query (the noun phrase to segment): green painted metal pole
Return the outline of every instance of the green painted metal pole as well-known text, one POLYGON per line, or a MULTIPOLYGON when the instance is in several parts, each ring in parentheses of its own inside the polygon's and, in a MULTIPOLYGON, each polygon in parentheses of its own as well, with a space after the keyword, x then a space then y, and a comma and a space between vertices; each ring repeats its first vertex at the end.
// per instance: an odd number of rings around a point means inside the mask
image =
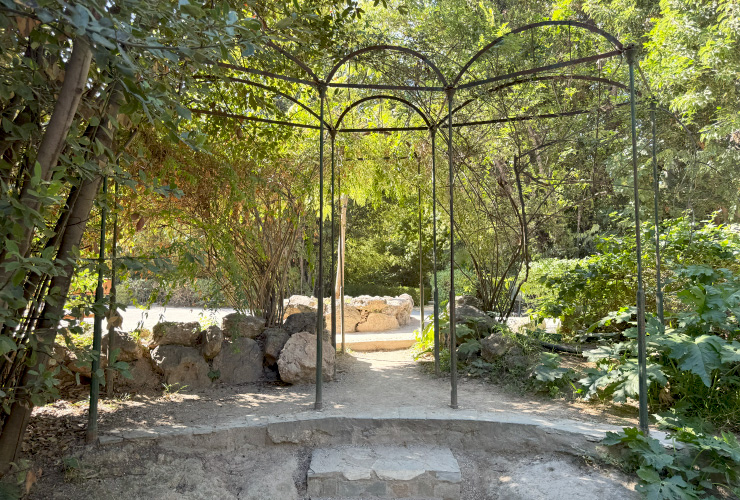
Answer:
POLYGON ((656 279, 656 310, 661 324, 664 324, 664 303, 663 290, 661 274, 660 226, 659 203, 659 182, 657 156, 656 125, 655 119, 656 101, 652 99, 650 107, 650 111, 652 134, 652 151, 654 195, 654 214, 655 236, 656 279))
MULTIPOLYGON (((118 212, 117 208, 118 204, 119 185, 117 181, 114 182, 114 207, 115 211, 113 221, 113 228, 111 262, 111 286, 109 296, 109 310, 112 314, 109 314, 108 337, 108 359, 110 364, 111 355, 115 348, 115 337, 114 333, 115 329, 110 326, 113 312, 117 312, 117 277, 116 273, 117 253, 118 229, 118 212)), ((108 374, 106 385, 106 392, 109 398, 113 396, 115 372, 109 368, 107 372, 108 374)))
POLYGON ((437 203, 436 198, 436 129, 432 127, 431 132, 432 160, 432 187, 433 209, 432 215, 433 217, 433 278, 434 282, 433 299, 434 303, 433 307, 434 335, 434 352, 435 374, 440 376, 440 360, 439 337, 439 299, 437 277, 437 220, 436 207, 437 203))
MULTIPOLYGON (((98 276, 95 297, 93 343, 93 356, 91 372, 90 399, 86 440, 89 444, 97 442, 98 432, 97 420, 100 382, 99 372, 101 364, 102 324, 104 303, 103 280, 103 273, 105 261, 105 240, 107 209, 107 200, 104 199, 101 211, 100 243, 98 263, 98 276)), ((107 188, 108 180, 106 174, 103 178, 103 197, 107 197, 107 188)))
POLYGON ((419 178, 418 182, 420 186, 417 188, 418 194, 418 229, 419 239, 418 243, 419 253, 419 280, 420 288, 419 286, 420 296, 420 334, 423 334, 425 324, 424 317, 424 294, 423 271, 423 254, 422 231, 422 205, 421 180, 421 160, 419 157, 418 162, 418 166, 417 170, 419 178))
POLYGON ((323 370, 323 341, 324 319, 323 286, 323 193, 324 189, 323 168, 324 136, 324 106, 326 85, 320 85, 319 90, 321 104, 320 117, 319 158, 319 241, 318 264, 318 291, 316 345, 316 378, 315 383, 316 387, 315 402, 315 410, 321 410, 323 405, 322 398, 323 370))
POLYGON ((340 240, 339 259, 340 277, 339 281, 340 295, 340 314, 341 350, 343 354, 346 352, 345 341, 345 321, 344 286, 344 270, 345 234, 344 223, 345 225, 345 206, 343 201, 342 203, 341 176, 338 176, 338 193, 340 201, 342 213, 340 217, 340 240))
POLYGON ((449 205, 450 227, 450 282, 449 305, 450 312, 449 317, 450 345, 451 395, 451 407, 455 409, 458 408, 457 380, 457 357, 456 334, 456 309, 454 276, 455 266, 454 241, 454 192, 453 188, 454 182, 453 149, 453 127, 452 108, 455 88, 447 88, 448 104, 448 152, 449 174, 449 205))
MULTIPOLYGON (((334 190, 335 182, 335 135, 334 131, 330 130, 331 150, 331 239, 331 285, 331 303, 330 307, 331 313, 331 342, 333 347, 336 352, 336 285, 336 265, 335 252, 336 248, 335 227, 335 194, 334 190)), ((336 375, 336 362, 334 365, 334 375, 336 375)))
POLYGON ((638 356, 639 419, 639 428, 646 436, 649 432, 647 398, 646 345, 645 316, 645 303, 642 272, 639 184, 637 150, 636 111, 636 102, 634 68, 636 53, 635 45, 626 47, 625 53, 629 68, 630 87, 630 97, 632 153, 635 223, 637 275, 638 288, 637 293, 638 356))

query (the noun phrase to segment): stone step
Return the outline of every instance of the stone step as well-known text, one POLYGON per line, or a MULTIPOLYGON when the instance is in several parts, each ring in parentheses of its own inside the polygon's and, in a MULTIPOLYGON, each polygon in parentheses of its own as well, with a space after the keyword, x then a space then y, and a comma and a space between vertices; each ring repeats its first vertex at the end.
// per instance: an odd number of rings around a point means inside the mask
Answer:
POLYGON ((379 446, 369 447, 353 446, 354 447, 319 448, 314 450, 307 478, 309 497, 313 500, 336 498, 373 498, 406 499, 460 500, 461 475, 458 463, 448 448, 425 446, 379 446))

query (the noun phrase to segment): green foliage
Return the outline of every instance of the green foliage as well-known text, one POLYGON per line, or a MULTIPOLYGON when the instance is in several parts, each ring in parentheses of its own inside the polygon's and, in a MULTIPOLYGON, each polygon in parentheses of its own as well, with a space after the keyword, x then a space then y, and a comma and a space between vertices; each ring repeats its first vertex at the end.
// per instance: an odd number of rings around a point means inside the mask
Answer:
MULTIPOLYGON (((694 225, 687 216, 666 222, 661 236, 662 270, 666 296, 665 305, 666 314, 673 314, 679 322, 696 321, 713 331, 726 330, 732 326, 717 324, 726 318, 725 311, 737 307, 737 300, 728 284, 732 281, 731 275, 739 270, 740 235, 732 226, 720 225, 708 221, 694 225), (693 287, 683 290, 690 282, 693 287)), ((578 261, 545 260, 534 267, 533 277, 536 281, 525 288, 525 294, 534 304, 533 317, 538 321, 550 316, 560 318, 563 332, 583 332, 624 305, 634 302, 636 268, 634 235, 628 234, 624 236, 602 236, 597 239, 597 254, 578 261)), ((647 222, 643 227, 643 269, 648 310, 655 311, 655 286, 654 229, 647 222)), ((603 322, 599 325, 612 330, 619 330, 624 324, 603 322)))
MULTIPOLYGON (((676 280, 686 288, 675 292, 678 301, 684 307, 668 319, 673 326, 664 327, 652 314, 647 317, 647 343, 649 402, 652 407, 676 406, 687 416, 700 416, 718 425, 736 428, 735 416, 740 410, 740 376, 740 343, 736 341, 739 319, 737 306, 740 293, 740 281, 727 269, 714 270, 707 266, 694 266, 675 270, 676 280)), ((585 354, 587 358, 596 364, 596 368, 588 368, 581 380, 586 397, 610 397, 620 402, 637 395, 636 328, 633 322, 634 308, 623 308, 620 312, 609 314, 600 324, 620 323, 631 326, 623 331, 627 341, 604 345, 585 354)))
MULTIPOLYGON (((391 200, 386 197, 378 204, 368 203, 362 205, 354 201, 350 201, 347 212, 347 243, 345 280, 347 289, 361 289, 365 287, 402 286, 418 288, 420 264, 419 253, 419 204, 417 198, 400 195, 398 200, 391 200)), ((432 229, 430 224, 424 223, 422 227, 422 270, 425 280, 432 267, 432 229)), ((439 227, 438 241, 443 241, 444 229, 439 227)), ((424 200, 422 212, 428 211, 428 200, 424 200)), ((424 221, 429 221, 429 214, 423 213, 424 221)), ((418 291, 414 302, 418 305, 418 291)), ((431 288, 427 283, 424 288, 431 288)))
MULTIPOLYGON (((463 270, 457 267, 454 274, 455 284, 455 292, 456 296, 465 295, 470 295, 475 296, 477 291, 477 285, 474 273, 469 270, 463 270)), ((448 300, 450 295, 450 271, 449 266, 437 272, 437 280, 440 300, 448 300)), ((429 280, 433 283, 433 277, 429 280)))
POLYGON ((557 353, 543 352, 540 355, 540 364, 535 367, 534 374, 536 379, 542 382, 555 382, 565 377, 569 373, 569 369, 560 367, 560 357, 557 353))
POLYGON ((687 427, 683 424, 673 427, 669 436, 674 442, 674 447, 666 448, 656 439, 645 436, 635 428, 625 428, 621 433, 609 432, 601 444, 614 447, 620 451, 626 469, 636 472, 639 479, 638 489, 648 500, 678 500, 708 498, 714 498, 720 488, 725 492, 740 493, 738 474, 740 470, 740 446, 735 436, 731 433, 723 432, 719 435, 706 434, 700 430, 687 427))
POLYGON ((157 303, 164 304, 173 307, 189 307, 193 306, 214 307, 221 307, 224 303, 224 299, 216 282, 210 279, 204 278, 190 282, 170 283, 165 281, 150 279, 129 279, 120 284, 118 288, 117 303, 124 305, 144 306, 157 303))

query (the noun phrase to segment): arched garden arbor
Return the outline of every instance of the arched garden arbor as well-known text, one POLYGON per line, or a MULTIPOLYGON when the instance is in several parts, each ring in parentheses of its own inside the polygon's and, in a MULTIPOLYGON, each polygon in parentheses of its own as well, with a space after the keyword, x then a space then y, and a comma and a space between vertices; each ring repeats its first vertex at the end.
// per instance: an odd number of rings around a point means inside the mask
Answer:
MULTIPOLYGON (((318 130, 319 195, 319 242, 318 277, 324 274, 324 160, 327 137, 330 151, 331 249, 335 248, 334 220, 335 210, 336 139, 339 134, 410 132, 428 132, 432 150, 431 163, 433 249, 434 271, 438 269, 437 211, 438 207, 436 150, 438 133, 447 147, 447 196, 450 231, 449 237, 450 267, 449 320, 451 407, 458 408, 455 300, 455 181, 457 167, 455 149, 456 132, 464 128, 569 117, 599 112, 606 105, 602 102, 591 108, 572 105, 565 109, 551 99, 539 99, 522 114, 501 116, 492 111, 489 99, 513 88, 527 87, 531 97, 561 83, 583 86, 585 92, 600 95, 605 87, 609 94, 624 96, 622 101, 607 106, 630 106, 631 156, 634 190, 634 206, 638 289, 636 295, 638 332, 639 406, 640 429, 648 431, 645 310, 641 258, 635 83, 636 47, 622 43, 614 36, 592 25, 574 21, 543 21, 514 29, 484 45, 463 64, 448 59, 436 64, 431 57, 411 48, 395 45, 373 45, 349 52, 335 62, 325 65, 322 77, 285 48, 273 42, 267 42, 265 50, 258 56, 266 69, 228 64, 217 64, 233 73, 224 81, 260 89, 297 106, 303 118, 297 120, 265 115, 264 111, 253 106, 250 114, 235 114, 213 109, 191 109, 196 113, 220 115, 243 121, 318 130), (370 109, 379 102, 391 103, 408 111, 407 123, 393 126, 355 125, 351 118, 370 109), (349 103, 333 119, 331 92, 346 92, 349 103), (553 42, 545 47, 537 43, 534 34, 543 30, 553 42), (610 75, 601 74, 607 60, 615 60, 610 75), (288 91, 297 88, 298 98, 288 91), (622 62, 627 62, 626 76, 622 62), (559 51, 550 50, 557 44, 559 51)), ((435 367, 439 370, 439 330, 440 300, 435 271, 433 320, 435 367)), ((336 347, 337 329, 336 296, 332 286, 331 297, 331 343, 336 347)), ((317 361, 315 409, 322 409, 322 363, 317 361)), ((317 314, 317 332, 324 331, 324 314, 317 314)), ((323 287, 318 286, 318 306, 324 303, 323 287)), ((323 345, 317 343, 317 359, 321 361, 323 345)), ((336 261, 333 249, 330 264, 333 276, 336 261)))
MULTIPOLYGON (((234 76, 231 81, 269 91, 297 105, 313 119, 314 124, 264 117, 257 114, 233 116, 242 120, 319 130, 319 246, 318 277, 324 274, 324 153, 327 134, 330 143, 331 173, 332 240, 334 240, 335 186, 335 142, 338 134, 425 131, 429 133, 432 146, 433 266, 437 270, 437 167, 436 163, 437 133, 442 134, 447 145, 449 220, 450 227, 455 228, 454 186, 456 165, 454 150, 455 131, 461 128, 527 120, 556 118, 591 113, 594 109, 579 109, 493 118, 483 106, 475 107, 490 95, 518 85, 530 85, 562 81, 583 83, 595 90, 603 86, 629 94, 629 101, 617 105, 630 105, 638 275, 637 305, 640 412, 640 427, 647 431, 647 419, 644 299, 642 280, 637 172, 636 100, 635 81, 636 47, 629 45, 625 46, 614 36, 592 25, 574 21, 543 21, 514 29, 484 45, 449 78, 431 58, 412 48, 394 45, 373 45, 349 52, 333 64, 323 78, 297 57, 276 43, 268 42, 267 51, 283 65, 275 71, 225 64, 221 65, 237 73, 254 75, 262 81, 234 76), (380 101, 393 102, 405 107, 421 121, 418 125, 354 127, 347 124, 349 114, 363 111, 364 106, 380 101), (537 30, 551 30, 556 41, 569 45, 568 58, 553 60, 548 49, 537 45, 534 35, 537 30), (362 94, 343 109, 334 122, 327 115, 330 89, 354 91, 362 94), (602 60, 622 57, 628 65, 627 82, 601 76, 602 60), (276 80, 298 85, 304 94, 314 93, 313 105, 319 108, 317 112, 306 102, 294 97, 270 84, 276 80), (599 69, 598 76, 591 74, 594 67, 599 69), (507 60, 515 60, 516 65, 507 64, 507 60)), ((458 407, 455 314, 455 263, 454 230, 450 230, 450 286, 449 309, 450 325, 451 407, 458 407)), ((435 272, 434 296, 435 366, 439 366, 439 299, 435 272)), ((331 342, 336 346, 337 323, 336 296, 332 286, 331 299, 331 342)), ((322 364, 317 362, 315 409, 322 409, 322 364)), ((318 314, 317 332, 324 330, 324 315, 318 314)), ((323 286, 318 286, 319 305, 324 301, 323 286)), ((317 357, 322 360, 322 342, 317 342, 317 357)), ((336 262, 333 250, 330 263, 333 275, 336 262)), ((210 114, 209 110, 194 110, 210 114)))

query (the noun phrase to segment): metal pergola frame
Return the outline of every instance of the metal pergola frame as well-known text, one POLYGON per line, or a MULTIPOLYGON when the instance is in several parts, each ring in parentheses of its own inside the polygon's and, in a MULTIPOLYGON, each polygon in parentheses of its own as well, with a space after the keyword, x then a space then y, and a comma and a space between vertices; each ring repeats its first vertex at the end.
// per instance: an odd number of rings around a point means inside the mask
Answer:
MULTIPOLYGON (((453 122, 455 114, 482 96, 520 84, 556 80, 573 80, 610 85, 629 92, 629 101, 617 105, 630 105, 631 145, 634 192, 634 207, 638 290, 636 294, 638 338, 639 393, 639 427, 644 433, 648 432, 645 307, 642 271, 636 118, 636 95, 635 84, 636 46, 622 44, 616 37, 592 25, 575 21, 544 21, 517 28, 485 45, 467 62, 452 80, 447 80, 438 67, 425 55, 413 49, 392 45, 375 45, 352 51, 335 63, 323 80, 311 68, 289 52, 273 42, 266 42, 266 48, 288 59, 306 74, 306 79, 221 62, 215 65, 234 71, 287 82, 313 89, 318 93, 320 108, 318 113, 299 100, 276 88, 245 78, 205 75, 198 78, 230 81, 266 90, 297 105, 318 121, 317 125, 203 109, 190 109, 195 113, 219 116, 247 121, 315 130, 319 130, 319 234, 317 336, 316 390, 314 408, 321 411, 323 405, 323 370, 324 293, 323 289, 324 259, 324 153, 327 131, 330 139, 331 159, 331 236, 332 240, 331 275, 335 269, 335 192, 335 140, 338 133, 378 133, 410 131, 428 131, 431 140, 433 249, 432 253, 434 274, 433 295, 434 348, 435 370, 439 373, 440 352, 439 321, 439 300, 437 278, 437 244, 436 135, 439 130, 447 129, 447 144, 449 177, 450 259, 449 329, 451 385, 450 406, 458 409, 457 374, 454 226, 454 173, 453 142, 454 130, 462 127, 591 114, 592 109, 581 109, 563 112, 462 122, 453 122), (499 75, 491 75, 482 79, 461 83, 462 78, 476 61, 511 36, 548 26, 574 28, 597 34, 612 46, 612 50, 499 75), (374 83, 339 83, 333 81, 341 66, 364 54, 379 51, 399 52, 416 58, 430 70, 440 85, 390 85, 374 83), (329 88, 440 93, 446 96, 446 115, 436 121, 407 99, 387 93, 362 97, 343 110, 333 125, 325 119, 326 93, 329 88), (422 118, 425 126, 409 126, 362 128, 346 128, 341 126, 348 113, 361 104, 374 100, 400 102, 422 118), (617 57, 623 56, 629 67, 629 81, 625 83, 599 77, 570 74, 542 74, 551 71, 617 57), (454 98, 458 90, 477 88, 495 83, 477 96, 466 100, 454 108, 454 98)), ((331 340, 335 350, 337 334, 335 286, 331 287, 331 340)), ((93 393, 97 397, 99 381, 95 375, 97 366, 93 366, 90 421, 92 426, 97 416, 93 409, 93 393)), ((653 165, 656 173, 654 128, 654 108, 651 108, 651 119, 653 126, 653 165)), ((662 322, 662 294, 658 268, 658 293, 660 318, 662 322)), ((341 321, 342 345, 344 346, 344 321, 341 321)), ((656 208, 656 229, 659 221, 656 208)), ((341 298, 342 320, 344 302, 341 298)), ((657 208, 657 178, 656 174, 656 204, 657 208)), ((96 324, 103 319, 96 316, 96 324)), ((96 327, 96 337, 101 328, 96 327)))

